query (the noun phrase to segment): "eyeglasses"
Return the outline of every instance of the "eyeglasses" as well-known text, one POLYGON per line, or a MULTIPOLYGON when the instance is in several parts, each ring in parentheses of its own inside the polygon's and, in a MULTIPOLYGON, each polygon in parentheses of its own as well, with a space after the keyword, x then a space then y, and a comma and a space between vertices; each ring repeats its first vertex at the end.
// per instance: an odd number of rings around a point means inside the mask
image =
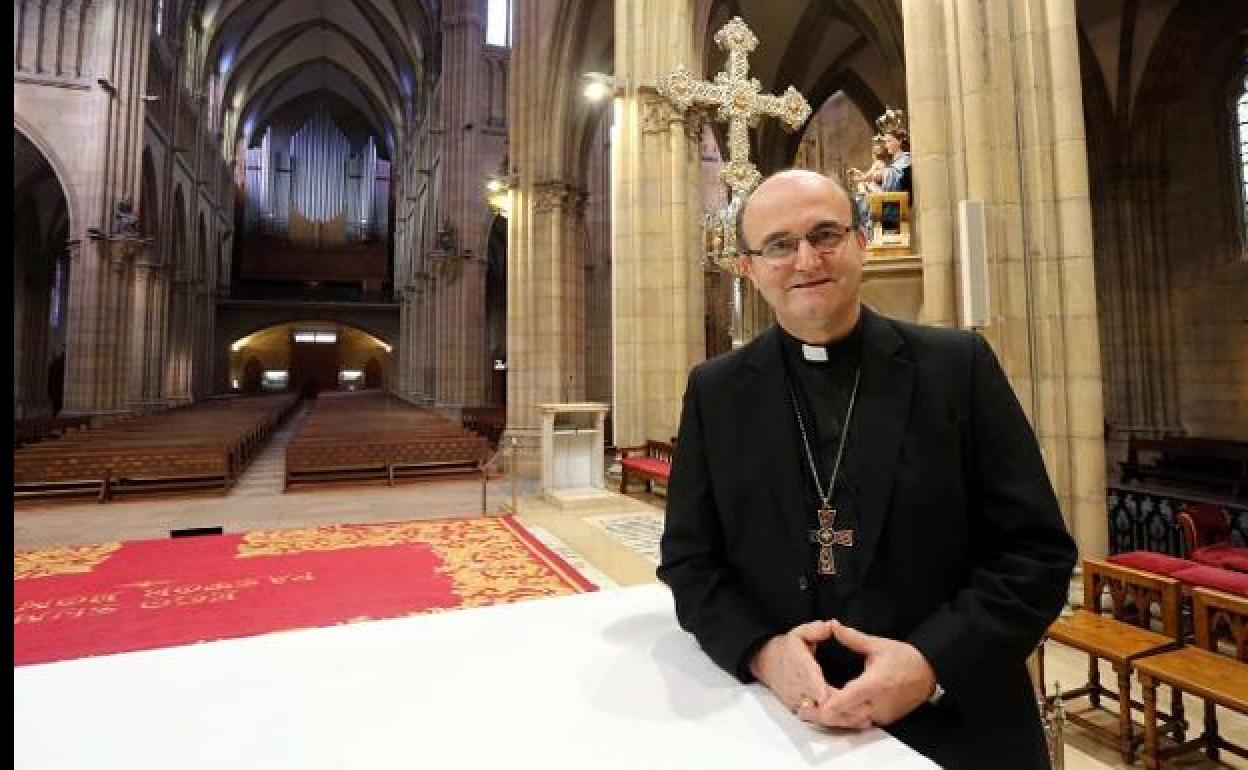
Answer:
POLYGON ((758 250, 743 250, 742 253, 751 256, 760 256, 768 262, 780 263, 796 257, 801 239, 805 239, 818 254, 827 255, 837 250, 845 241, 852 228, 831 224, 827 224, 814 228, 804 236, 782 238, 771 241, 758 250))

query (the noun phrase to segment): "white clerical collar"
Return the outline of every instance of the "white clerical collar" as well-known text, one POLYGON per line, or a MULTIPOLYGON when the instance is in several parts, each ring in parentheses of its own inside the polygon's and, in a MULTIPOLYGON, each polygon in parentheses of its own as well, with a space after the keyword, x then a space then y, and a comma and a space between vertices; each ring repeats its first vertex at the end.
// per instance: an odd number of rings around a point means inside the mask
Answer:
POLYGON ((827 350, 824 346, 817 346, 801 343, 801 349, 804 360, 811 362, 826 362, 829 360, 827 350))

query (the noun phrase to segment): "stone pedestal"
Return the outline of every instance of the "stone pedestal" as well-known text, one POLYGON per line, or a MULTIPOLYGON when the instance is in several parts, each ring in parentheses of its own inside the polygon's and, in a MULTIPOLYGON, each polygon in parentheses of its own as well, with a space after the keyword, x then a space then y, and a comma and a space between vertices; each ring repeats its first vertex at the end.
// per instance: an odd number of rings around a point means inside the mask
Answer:
POLYGON ((541 441, 540 492, 543 499, 561 509, 582 509, 599 504, 608 504, 616 497, 605 489, 604 464, 604 424, 608 405, 600 403, 549 403, 539 405, 541 421, 541 441))

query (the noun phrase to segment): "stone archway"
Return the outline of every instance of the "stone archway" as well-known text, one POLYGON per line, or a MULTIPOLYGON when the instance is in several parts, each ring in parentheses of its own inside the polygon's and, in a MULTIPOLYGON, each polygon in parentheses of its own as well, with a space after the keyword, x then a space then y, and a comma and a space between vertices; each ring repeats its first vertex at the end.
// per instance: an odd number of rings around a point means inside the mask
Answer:
POLYGON ((392 344, 368 328, 320 316, 302 315, 289 319, 245 328, 244 332, 219 341, 227 352, 221 366, 228 379, 230 390, 246 393, 277 390, 294 390, 309 396, 324 390, 390 389, 396 369, 392 344))
POLYGON ((13 221, 14 319, 13 369, 15 418, 53 415, 58 412, 63 401, 66 304, 70 264, 66 252, 69 227, 69 211, 62 181, 49 161, 33 142, 14 128, 14 217, 13 221))
POLYGON ((485 289, 485 348, 488 372, 486 402, 495 406, 506 406, 507 319, 507 251, 508 219, 500 214, 492 221, 487 245, 485 289))

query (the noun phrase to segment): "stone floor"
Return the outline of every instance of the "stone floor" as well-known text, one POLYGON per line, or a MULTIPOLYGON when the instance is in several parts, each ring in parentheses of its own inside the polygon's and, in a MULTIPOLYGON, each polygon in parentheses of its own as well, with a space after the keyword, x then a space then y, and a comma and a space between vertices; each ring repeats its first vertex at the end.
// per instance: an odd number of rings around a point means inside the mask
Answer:
MULTIPOLYGON (((663 497, 640 490, 584 512, 560 510, 538 500, 533 482, 513 482, 505 477, 488 481, 425 481, 388 487, 384 483, 302 488, 282 493, 281 453, 290 432, 284 431, 269 444, 230 493, 123 499, 111 503, 24 501, 14 504, 14 548, 27 549, 57 545, 168 537, 172 529, 219 526, 226 532, 353 522, 358 523, 450 517, 466 517, 511 510, 546 543, 605 588, 653 582, 657 553, 654 541, 661 529, 663 497)), ((1115 751, 1092 741, 1075 726, 1067 725, 1067 770, 1096 770, 1125 767, 1115 751)), ((1071 688, 1086 679, 1086 657, 1052 642, 1046 649, 1046 680, 1071 688)), ((1220 711, 1219 719, 1227 738, 1248 745, 1248 719, 1220 711)), ((1183 767, 1248 767, 1248 762, 1232 756, 1224 765, 1201 760, 1183 767)), ((1188 713, 1198 724, 1201 705, 1189 698, 1188 713)), ((1105 681, 1113 681, 1109 668, 1103 665, 1105 681)), ((1170 697, 1163 689, 1163 703, 1170 697)))

